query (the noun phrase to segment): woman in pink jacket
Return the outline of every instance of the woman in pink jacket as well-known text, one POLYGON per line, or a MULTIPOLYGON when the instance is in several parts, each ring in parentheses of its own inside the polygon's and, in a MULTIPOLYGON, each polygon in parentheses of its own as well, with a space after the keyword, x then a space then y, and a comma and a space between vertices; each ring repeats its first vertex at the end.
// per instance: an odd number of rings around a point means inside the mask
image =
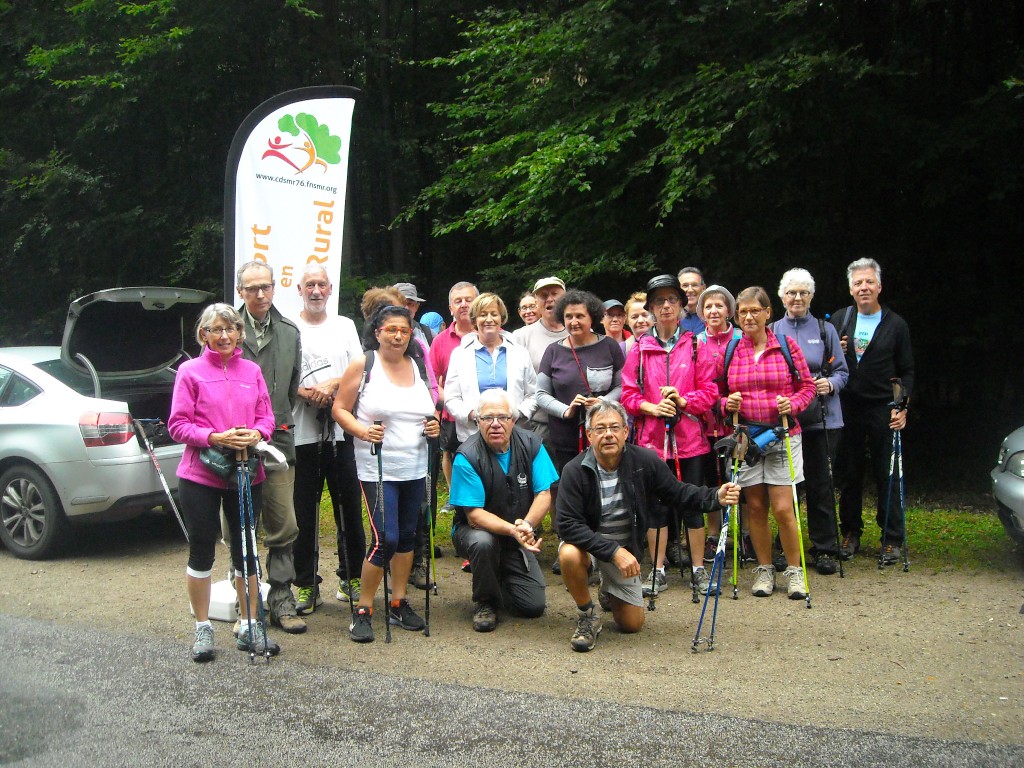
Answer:
POLYGON ((789 344, 793 368, 786 359, 779 340, 767 325, 771 315, 770 299, 764 288, 754 286, 741 291, 737 297, 737 319, 743 335, 736 346, 725 372, 729 395, 720 402, 729 414, 738 413, 742 424, 778 427, 783 416, 788 420, 795 480, 790 476, 789 461, 783 440, 779 440, 752 466, 747 463, 742 464, 737 481, 745 490, 751 537, 758 563, 754 569, 755 579, 752 589, 754 596, 770 596, 775 589, 775 570, 771 558, 771 537, 768 522, 769 506, 774 514, 788 566, 784 573, 789 599, 805 599, 807 592, 800 564, 800 545, 795 518, 791 483, 803 481, 800 427, 794 416, 806 408, 816 395, 814 381, 798 343, 789 344))
MULTIPOLYGON (((254 447, 260 440, 269 440, 275 427, 270 399, 259 365, 242 358, 239 343, 244 337, 242 317, 228 304, 213 304, 202 312, 195 335, 203 350, 199 357, 180 364, 175 382, 168 428, 171 438, 186 445, 177 471, 181 509, 189 537, 189 557, 186 572, 187 592, 197 621, 191 658, 198 662, 210 661, 214 655, 213 629, 208 616, 211 593, 211 578, 216 542, 220 535, 220 509, 222 505, 231 534, 231 552, 239 605, 245 607, 238 487, 215 473, 200 461, 200 450, 210 447, 220 448, 234 459, 234 451, 254 447)), ((266 636, 266 628, 250 616, 243 616, 236 646, 240 649, 275 655, 281 648, 266 636)), ((252 485, 252 501, 257 518, 260 507, 260 484, 264 478, 263 466, 258 466, 252 485)), ((249 595, 260 596, 254 554, 248 553, 249 595)), ((249 612, 257 610, 253 599, 249 612)))
MULTIPOLYGON (((629 414, 635 417, 634 425, 637 444, 654 450, 670 467, 680 480, 697 485, 701 485, 703 457, 709 450, 700 418, 717 399, 713 365, 702 348, 698 348, 694 335, 680 327, 680 313, 685 303, 685 297, 675 277, 666 274, 653 277, 646 286, 647 308, 655 325, 631 347, 623 369, 621 403, 629 414)), ((691 553, 696 553, 692 563, 691 584, 705 595, 711 580, 702 562, 705 528, 701 512, 682 510, 691 553)), ((679 540, 678 510, 669 510, 666 518, 671 527, 647 532, 656 572, 652 575, 656 592, 666 588, 665 553, 670 537, 679 540)), ((645 594, 652 590, 650 578, 645 581, 645 594)))

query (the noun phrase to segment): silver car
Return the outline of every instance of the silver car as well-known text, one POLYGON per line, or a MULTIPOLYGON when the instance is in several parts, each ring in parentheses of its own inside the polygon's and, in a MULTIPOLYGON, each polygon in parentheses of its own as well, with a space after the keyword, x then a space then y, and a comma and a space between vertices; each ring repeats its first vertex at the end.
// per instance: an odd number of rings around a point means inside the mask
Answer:
POLYGON ((1007 532, 1014 541, 1024 544, 1024 426, 1013 432, 1005 438, 999 450, 996 466, 991 472, 993 494, 996 500, 998 515, 1007 532))
POLYGON ((67 538, 71 522, 124 520, 167 502, 157 471, 138 430, 143 427, 150 436, 156 458, 171 490, 177 487, 175 472, 184 448, 170 439, 163 425, 168 418, 175 372, 170 368, 196 346, 191 334, 198 313, 213 297, 204 291, 156 287, 114 289, 91 294, 71 304, 61 347, 0 347, 0 540, 17 558, 40 559, 54 555, 67 538))

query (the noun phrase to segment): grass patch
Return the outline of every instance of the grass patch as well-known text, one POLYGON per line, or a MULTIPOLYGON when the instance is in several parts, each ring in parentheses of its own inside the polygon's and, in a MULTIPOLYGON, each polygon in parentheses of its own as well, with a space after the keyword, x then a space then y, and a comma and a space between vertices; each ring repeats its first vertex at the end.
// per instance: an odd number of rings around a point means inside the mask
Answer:
MULTIPOLYGON (((907 507, 907 533, 911 567, 919 566, 937 569, 962 569, 1004 571, 1020 570, 1024 564, 1024 549, 1015 545, 1006 533, 992 508, 972 507, 954 509, 920 504, 907 507)), ((878 556, 878 525, 874 521, 874 500, 866 496, 862 548, 857 557, 878 556)), ((337 536, 329 494, 325 493, 321 500, 320 535, 332 540, 337 536)), ((451 515, 439 514, 435 531, 435 542, 451 553, 451 515)), ((549 519, 545 523, 543 550, 549 559, 553 557, 557 541, 549 519)), ((807 536, 806 514, 801 504, 805 547, 810 546, 807 536)), ((439 509, 448 499, 442 483, 437 502, 439 509)), ((363 507, 364 529, 368 530, 365 506, 363 507)))

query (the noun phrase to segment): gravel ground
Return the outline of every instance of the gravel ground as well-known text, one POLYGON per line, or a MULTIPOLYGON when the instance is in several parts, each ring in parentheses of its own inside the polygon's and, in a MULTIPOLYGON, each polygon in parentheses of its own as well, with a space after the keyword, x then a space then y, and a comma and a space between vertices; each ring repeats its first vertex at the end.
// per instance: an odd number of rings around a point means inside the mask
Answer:
MULTIPOLYGON (((750 571, 740 572, 740 599, 721 598, 714 652, 690 653, 700 609, 675 574, 640 635, 620 635, 609 618, 594 652, 579 655, 569 648, 574 607, 559 578, 548 573, 548 612, 538 620, 522 620, 503 616, 496 633, 471 632, 470 580, 449 551, 437 561, 440 593, 431 600, 431 637, 395 629, 393 643, 384 644, 381 624, 376 621, 377 643, 358 646, 347 639, 348 606, 333 600, 334 578, 325 582, 325 603, 309 620, 309 632, 300 636, 273 635, 284 646, 281 659, 304 668, 393 673, 408 678, 523 694, 539 693, 562 699, 607 701, 632 706, 756 719, 784 725, 854 729, 907 736, 1019 745, 1024 743, 1024 616, 1020 614, 1024 590, 1021 571, 997 573, 917 568, 879 571, 871 559, 859 556, 846 567, 846 578, 811 576, 813 609, 779 594, 763 600, 749 595, 750 571)), ((184 669, 193 628, 184 592, 186 549, 174 524, 156 515, 132 523, 81 531, 65 559, 43 562, 19 561, 0 549, 0 613, 145 637, 179 646, 184 669)), ((230 649, 230 626, 216 622, 217 646, 223 650, 214 665, 244 665, 244 656, 230 649)), ((321 574, 331 574, 335 548, 324 538, 321 574)), ((423 592, 411 590, 414 608, 423 608, 423 592)), ((220 549, 215 573, 226 566, 226 551, 220 549)))

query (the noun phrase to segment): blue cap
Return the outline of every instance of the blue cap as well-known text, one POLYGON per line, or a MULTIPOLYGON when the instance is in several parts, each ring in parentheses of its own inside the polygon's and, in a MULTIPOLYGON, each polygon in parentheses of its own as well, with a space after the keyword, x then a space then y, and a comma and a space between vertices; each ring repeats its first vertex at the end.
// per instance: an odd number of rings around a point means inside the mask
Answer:
POLYGON ((431 311, 426 313, 420 318, 420 322, 428 327, 436 334, 443 324, 443 318, 439 313, 431 311))

